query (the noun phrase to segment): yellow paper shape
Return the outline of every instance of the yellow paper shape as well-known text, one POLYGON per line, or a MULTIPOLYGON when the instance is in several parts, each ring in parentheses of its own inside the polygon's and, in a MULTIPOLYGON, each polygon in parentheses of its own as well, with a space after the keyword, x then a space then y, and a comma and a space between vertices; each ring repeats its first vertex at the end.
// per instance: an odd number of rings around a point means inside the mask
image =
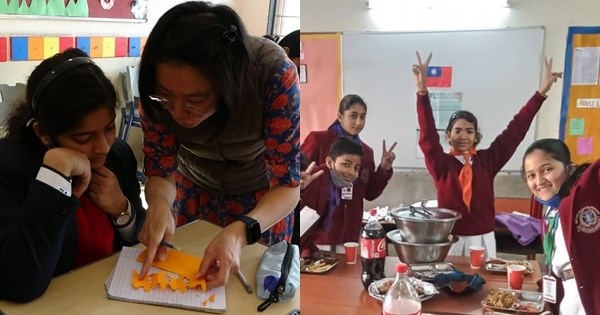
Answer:
POLYGON ((208 297, 210 298, 208 298, 210 302, 214 302, 215 298, 215 294, 213 293, 208 297))
POLYGON ((161 289, 165 289, 167 285, 167 281, 165 272, 161 271, 157 273, 157 281, 161 289))
MULTIPOLYGON (((167 252, 167 257, 165 261, 154 260, 152 264, 153 266, 167 271, 172 272, 185 277, 191 280, 195 279, 199 267, 202 260, 201 258, 184 252, 169 249, 167 252)), ((143 263, 146 255, 146 249, 137 257, 137 261, 138 261, 143 263)))
POLYGON ((105 37, 103 38, 102 57, 115 57, 115 38, 113 37, 105 37))

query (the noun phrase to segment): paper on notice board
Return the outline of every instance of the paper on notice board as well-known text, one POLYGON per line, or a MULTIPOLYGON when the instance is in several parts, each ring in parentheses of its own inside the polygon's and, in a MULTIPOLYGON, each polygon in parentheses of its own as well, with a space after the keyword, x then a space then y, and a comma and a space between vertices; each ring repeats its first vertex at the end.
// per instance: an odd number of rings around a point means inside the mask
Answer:
POLYGON ((436 121, 436 129, 441 130, 445 130, 446 126, 452 115, 455 112, 461 109, 462 105, 462 101, 463 93, 461 92, 430 91, 429 93, 430 101, 435 121, 436 121))
POLYGON ((591 155, 592 153, 592 138, 590 137, 578 137, 577 140, 577 154, 580 155, 591 155))
POLYGON ((572 136, 580 136, 584 134, 585 120, 582 118, 572 118, 570 119, 569 130, 569 134, 572 136))
POLYGON ((573 55, 572 77, 571 79, 572 85, 598 85, 598 74, 600 66, 600 47, 575 47, 573 55))

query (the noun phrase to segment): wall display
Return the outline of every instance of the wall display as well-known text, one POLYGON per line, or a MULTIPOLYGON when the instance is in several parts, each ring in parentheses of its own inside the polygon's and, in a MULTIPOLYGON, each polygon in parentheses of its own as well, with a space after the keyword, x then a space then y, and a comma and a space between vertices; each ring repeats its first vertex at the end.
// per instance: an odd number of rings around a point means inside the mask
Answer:
POLYGON ((0 3, 0 15, 14 15, 41 18, 75 18, 87 20, 88 19, 117 19, 122 21, 137 22, 146 22, 147 4, 148 0, 42 0, 2 0, 0 3))
POLYGON ((594 123, 600 120, 600 86, 599 82, 600 56, 600 27, 570 27, 568 33, 565 58, 565 64, 563 86, 563 94, 561 110, 560 137, 570 149, 572 160, 575 163, 591 162, 600 156, 600 124, 594 123))

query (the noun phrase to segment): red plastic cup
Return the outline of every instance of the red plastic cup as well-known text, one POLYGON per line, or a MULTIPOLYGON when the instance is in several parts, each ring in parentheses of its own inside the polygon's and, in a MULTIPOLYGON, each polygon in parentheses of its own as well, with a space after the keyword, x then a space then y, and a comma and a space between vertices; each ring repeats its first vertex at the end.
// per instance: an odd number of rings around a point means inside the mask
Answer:
POLYGON ((470 251, 470 267, 473 269, 478 269, 482 267, 484 262, 484 260, 485 248, 481 246, 471 246, 469 247, 470 251))
POLYGON ((526 267, 521 265, 511 264, 507 266, 508 288, 514 290, 521 290, 524 278, 526 267))
POLYGON ((359 244, 360 243, 354 242, 346 242, 345 244, 344 242, 345 255, 346 263, 351 264, 356 264, 357 260, 357 255, 359 244))

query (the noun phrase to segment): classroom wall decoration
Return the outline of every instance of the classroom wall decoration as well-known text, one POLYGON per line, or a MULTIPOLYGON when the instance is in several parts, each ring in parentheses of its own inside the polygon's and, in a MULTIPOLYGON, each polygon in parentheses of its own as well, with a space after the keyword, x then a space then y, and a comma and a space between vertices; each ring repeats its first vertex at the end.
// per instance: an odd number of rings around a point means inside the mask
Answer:
POLYGON ((121 19, 140 22, 146 22, 147 4, 147 0, 130 0, 126 1, 120 0, 2 0, 0 3, 0 14, 51 17, 95 18, 96 19, 121 19))
POLYGON ((145 44, 147 37, 88 37, 84 36, 74 37, 65 37, 16 36, 8 38, 4 37, 0 37, 0 62, 7 61, 22 61, 43 60, 59 52, 63 52, 66 48, 76 47, 86 52, 90 57, 95 58, 132 57, 139 57, 145 44), (10 44, 10 48, 6 47, 10 44))
POLYGON ((600 124, 594 123, 600 120, 600 84, 599 80, 600 58, 600 27, 570 27, 568 33, 565 58, 565 64, 563 84, 563 94, 561 110, 560 137, 566 143, 570 150, 572 161, 578 164, 592 161, 600 157, 600 124))
MULTIPOLYGON (((368 106, 366 125, 360 135, 361 139, 374 148, 375 161, 380 161, 382 140, 389 144, 397 142, 394 167, 405 169, 425 169, 425 163, 418 142, 418 124, 416 112, 416 89, 411 66, 417 62, 415 51, 419 51, 424 59, 431 51, 433 55, 428 73, 433 76, 428 82, 436 118, 436 124, 441 135, 442 147, 448 148, 444 133, 450 114, 459 109, 469 110, 476 115, 483 138, 477 148, 484 149, 506 128, 508 123, 538 88, 542 71, 544 28, 540 27, 429 32, 342 32, 343 94, 359 94, 368 106)), ((526 148, 535 138, 535 120, 523 140, 502 171, 519 171, 521 167, 521 158, 526 148)), ((309 70, 309 82, 313 79, 309 70)))

